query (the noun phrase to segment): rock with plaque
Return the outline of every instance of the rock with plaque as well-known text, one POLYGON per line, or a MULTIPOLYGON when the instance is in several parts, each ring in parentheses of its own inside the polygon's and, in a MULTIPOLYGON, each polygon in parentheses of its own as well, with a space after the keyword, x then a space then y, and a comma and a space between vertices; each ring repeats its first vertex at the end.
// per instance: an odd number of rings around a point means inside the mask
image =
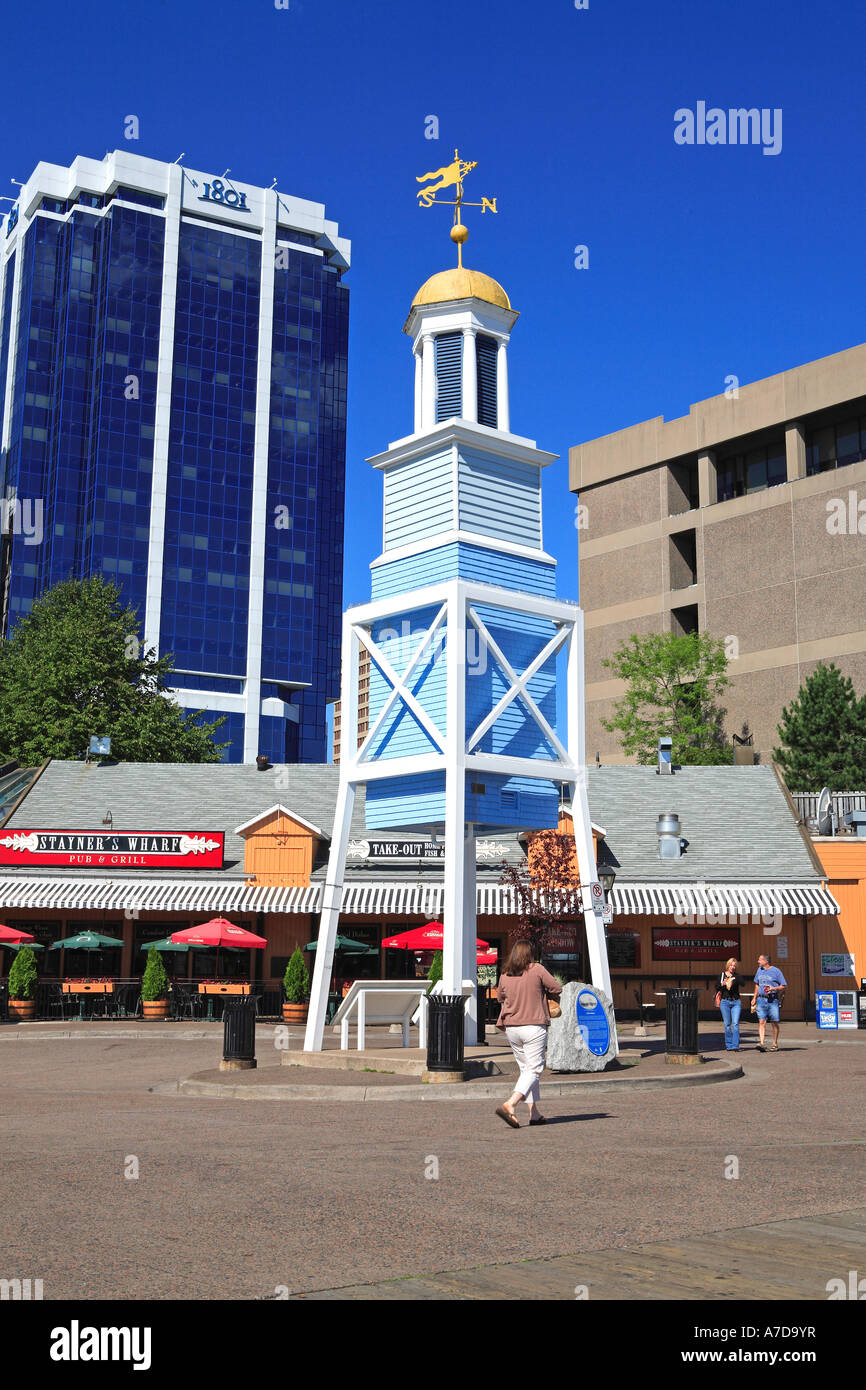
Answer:
POLYGON ((569 982, 564 987, 560 998, 561 1018, 552 1020, 549 1028, 546 1064, 548 1070, 560 1072, 601 1072, 616 1055, 616 1026, 612 1001, 605 992, 593 986, 576 982, 569 982))

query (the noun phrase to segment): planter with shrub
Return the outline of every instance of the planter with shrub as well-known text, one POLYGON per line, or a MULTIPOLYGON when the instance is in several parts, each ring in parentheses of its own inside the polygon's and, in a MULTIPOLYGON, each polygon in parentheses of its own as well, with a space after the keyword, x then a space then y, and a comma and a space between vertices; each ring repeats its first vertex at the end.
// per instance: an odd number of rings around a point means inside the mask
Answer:
POLYGON ((152 946, 149 951, 142 982, 142 1012, 144 1020, 161 1021, 167 1018, 168 1008, 169 979, 161 956, 156 948, 152 946))
POLYGON ((29 947, 22 947, 17 953, 10 970, 8 983, 9 993, 8 1007, 10 1019, 20 1021, 35 1019, 35 1002, 37 979, 36 953, 29 947))
POLYGON ((306 1022, 309 1007, 310 977, 300 947, 296 947, 287 965, 283 981, 285 1000, 282 1011, 284 1022, 299 1024, 306 1022))

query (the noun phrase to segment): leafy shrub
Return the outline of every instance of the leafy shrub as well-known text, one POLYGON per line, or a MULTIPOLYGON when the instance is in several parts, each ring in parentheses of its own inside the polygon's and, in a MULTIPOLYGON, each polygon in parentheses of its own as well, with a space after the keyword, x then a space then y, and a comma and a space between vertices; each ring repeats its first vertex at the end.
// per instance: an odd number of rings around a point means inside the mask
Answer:
POLYGON ((286 1002, 292 1004, 303 1004, 309 999, 310 977, 300 947, 296 947, 287 965, 283 982, 286 1002))
POLYGON ((146 965, 142 981, 142 999, 147 1002, 162 1001, 167 998, 169 987, 169 979, 161 956, 156 947, 152 946, 149 951, 146 965))
POLYGON ((30 947, 22 947, 17 953, 9 973, 9 998, 17 1000, 29 1000, 35 997, 37 977, 36 955, 30 947))

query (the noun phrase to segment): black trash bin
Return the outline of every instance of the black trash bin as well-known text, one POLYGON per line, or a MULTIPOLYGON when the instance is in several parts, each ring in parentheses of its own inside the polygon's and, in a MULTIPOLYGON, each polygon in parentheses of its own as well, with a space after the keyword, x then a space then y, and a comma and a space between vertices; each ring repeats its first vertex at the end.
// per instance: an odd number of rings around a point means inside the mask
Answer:
POLYGON ((690 1062, 699 1060, 698 1041, 698 1010, 699 990, 692 988, 668 988, 666 992, 667 1001, 666 1018, 666 1060, 680 1062, 690 1062))
POLYGON ((255 1055, 255 1021, 256 1017, 255 1000, 249 996, 244 996, 234 999, 226 998, 223 1012, 224 1034, 223 1057, 220 1067, 221 1070, 251 1069, 257 1066, 255 1055))
POLYGON ((465 1000, 462 995, 431 994, 427 998, 428 1020, 427 1068, 431 1072, 463 1072, 464 1062, 464 1020, 465 1000))

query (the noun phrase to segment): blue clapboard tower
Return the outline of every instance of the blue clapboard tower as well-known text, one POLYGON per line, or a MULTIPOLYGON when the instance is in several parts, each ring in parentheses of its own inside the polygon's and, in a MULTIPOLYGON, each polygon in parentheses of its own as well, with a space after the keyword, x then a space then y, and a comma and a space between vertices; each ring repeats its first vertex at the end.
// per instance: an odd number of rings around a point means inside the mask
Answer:
MULTIPOLYGON (((414 432, 369 461, 384 482, 382 550, 371 566, 372 602, 346 611, 343 636, 341 776, 305 1047, 320 1050, 355 788, 365 782, 367 829, 445 834, 443 990, 455 994, 476 977, 475 835, 556 827, 563 789, 572 801, 581 883, 596 879, 584 775, 582 615, 577 605, 556 597, 556 562, 542 547, 541 473, 555 458, 510 429, 507 356, 510 333, 518 316, 502 287, 487 275, 460 267, 430 277, 415 296, 405 327, 415 355, 414 432), (370 652, 369 732, 359 748, 356 734, 360 648, 370 652), (557 718, 557 661, 567 666, 565 720, 557 718)), ((585 895, 585 917, 593 983, 610 992, 603 927, 585 895)), ((466 1041, 475 1042, 474 994, 467 1009, 466 1041)))

